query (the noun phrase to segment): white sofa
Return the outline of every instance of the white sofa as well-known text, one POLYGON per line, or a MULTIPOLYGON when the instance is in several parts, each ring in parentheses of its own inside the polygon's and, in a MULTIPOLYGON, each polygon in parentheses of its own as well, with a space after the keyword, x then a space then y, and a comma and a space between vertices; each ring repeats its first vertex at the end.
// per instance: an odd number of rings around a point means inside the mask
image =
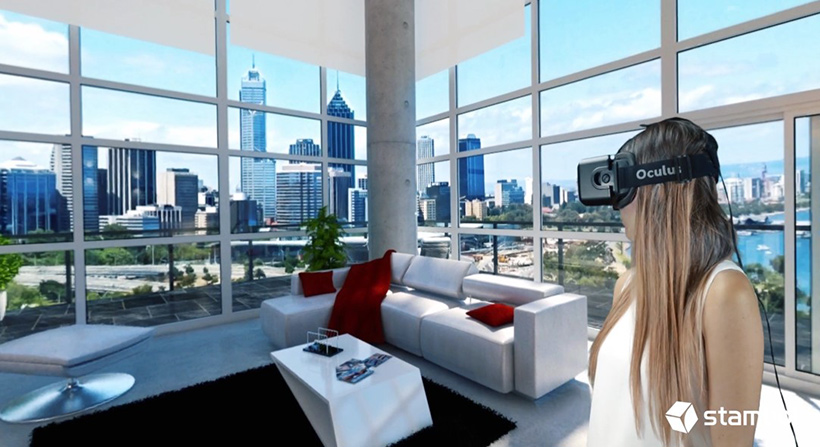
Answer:
MULTIPOLYGON (((501 393, 516 392, 534 399, 539 398, 573 378, 587 367, 587 305, 585 296, 563 293, 563 286, 500 276, 479 274, 473 263, 395 253, 391 257, 392 272, 391 289, 381 304, 382 322, 386 342, 430 361, 501 393), (496 328, 488 326, 466 315, 469 310, 489 304, 489 302, 501 302, 515 306, 514 323, 496 328)), ((328 324, 336 293, 305 298, 298 275, 293 275, 290 295, 262 302, 260 317, 263 330, 277 349, 306 343, 306 333, 328 324)), ((333 280, 337 290, 343 285, 349 268, 334 269, 333 280)))

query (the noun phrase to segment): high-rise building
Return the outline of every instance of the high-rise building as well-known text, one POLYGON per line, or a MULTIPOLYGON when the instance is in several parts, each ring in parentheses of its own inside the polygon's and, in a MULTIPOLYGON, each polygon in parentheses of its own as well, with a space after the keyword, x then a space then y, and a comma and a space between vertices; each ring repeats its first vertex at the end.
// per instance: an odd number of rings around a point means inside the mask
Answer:
POLYGON ((204 209, 199 209, 195 215, 195 227, 198 229, 197 234, 207 234, 206 229, 216 229, 219 225, 219 216, 217 207, 213 206, 205 206, 204 209))
POLYGON ((37 230, 56 231, 58 199, 56 189, 56 175, 51 171, 26 160, 20 157, 15 158, 0 164, 0 232, 7 234, 22 235, 37 230))
POLYGON ((108 207, 109 202, 108 199, 108 169, 98 169, 97 171, 98 207, 98 215, 106 215, 110 214, 108 207))
MULTIPOLYGON (((313 156, 317 157, 321 156, 321 149, 320 145, 314 143, 312 139, 297 139, 296 143, 290 145, 289 150, 289 155, 313 156)), ((298 163, 298 161, 291 161, 291 164, 298 163)))
POLYGON ((99 216, 99 231, 103 231, 107 225, 116 225, 121 226, 126 230, 133 232, 155 232, 161 229, 160 222, 160 216, 155 212, 149 210, 156 207, 146 206, 138 206, 137 209, 128 210, 121 215, 103 215, 99 216))
MULTIPOLYGON (((74 216, 77 211, 73 205, 74 200, 73 185, 71 144, 54 144, 52 150, 50 161, 50 170, 55 173, 58 196, 57 215, 57 225, 58 231, 73 231, 74 216)), ((99 198, 100 190, 98 174, 98 148, 94 146, 82 146, 82 174, 84 230, 96 232, 100 213, 99 208, 99 198)))
POLYGON ((517 184, 517 180, 513 179, 511 180, 501 179, 497 181, 495 188, 495 196, 496 206, 509 206, 515 204, 524 204, 524 190, 517 184))
POLYGON ((181 208, 181 228, 193 228, 195 225, 195 215, 198 209, 198 175, 190 172, 188 168, 169 168, 164 172, 158 173, 157 204, 175 206, 181 208))
MULTIPOLYGON (((483 200, 485 197, 484 172, 484 164, 483 155, 468 157, 458 159, 459 167, 458 171, 459 181, 458 195, 468 200, 472 200, 477 198, 483 200)), ((459 152, 463 152, 481 148, 481 141, 473 134, 469 134, 466 138, 459 139, 459 152)))
MULTIPOLYGON (((450 209, 450 202, 451 188, 448 182, 435 182, 426 187, 426 194, 429 200, 434 200, 436 205, 435 220, 440 221, 449 221, 451 216, 450 209)), ((422 207, 422 212, 424 212, 424 207, 422 207)))
MULTIPOLYGON (((743 196, 746 201, 754 200, 758 200, 762 198, 763 194, 763 181, 759 178, 753 178, 743 178, 743 196)), ((721 188, 717 188, 720 190, 721 188)))
POLYGON ((533 189, 533 179, 530 177, 525 177, 524 195, 524 203, 528 205, 532 205, 533 203, 534 192, 533 189))
POLYGON ((367 174, 362 174, 357 180, 357 187, 360 189, 367 190, 368 188, 367 174))
POLYGON ((478 199, 474 199, 470 201, 466 201, 465 206, 465 216, 470 217, 474 217, 478 220, 484 220, 488 214, 488 206, 486 202, 478 199))
POLYGON ((568 201, 568 192, 559 185, 555 185, 545 182, 542 185, 542 206, 554 208, 558 207, 568 201))
POLYGON ((337 219, 344 219, 348 218, 349 211, 349 201, 348 192, 352 186, 352 178, 350 173, 339 167, 328 167, 329 202, 329 213, 337 216, 337 219))
MULTIPOLYGON (((435 181, 434 164, 432 163, 425 163, 417 166, 417 188, 419 195, 423 195, 426 191, 426 187, 435 181)), ((421 136, 417 141, 417 160, 419 159, 430 158, 434 156, 434 139, 432 139, 428 136, 421 136)))
POLYGON ((108 156, 108 212, 112 215, 122 215, 138 206, 151 205, 156 204, 156 152, 152 150, 117 148, 110 148, 108 156))
POLYGON ((231 196, 229 208, 230 209, 231 233, 240 233, 253 231, 260 226, 261 222, 258 204, 253 200, 249 200, 245 194, 246 193, 238 192, 231 196))
POLYGON ((808 177, 806 171, 801 169, 795 170, 795 181, 796 189, 798 194, 803 194, 808 193, 808 177))
POLYGON ((355 222, 359 223, 366 222, 368 218, 367 201, 368 201, 367 190, 356 188, 350 188, 348 191, 348 208, 349 212, 348 217, 348 222, 355 222))
MULTIPOLYGON (((354 125, 328 120, 327 147, 329 157, 334 158, 353 160, 355 156, 355 146, 354 125)), ((337 88, 327 107, 327 116, 354 119, 354 111, 348 106, 341 93, 337 79, 337 88)), ((339 184, 338 196, 340 198, 339 209, 345 213, 336 215, 340 216, 348 215, 347 204, 348 191, 352 186, 352 180, 355 176, 355 167, 351 164, 330 163, 329 167, 342 169, 351 175, 348 185, 339 184)))
POLYGON ((430 222, 435 222, 437 219, 436 209, 437 207, 437 201, 434 199, 420 199, 419 202, 419 208, 423 217, 423 221, 430 222))
MULTIPOLYGON (((242 157, 240 163, 240 189, 246 194, 247 200, 255 201, 260 208, 263 219, 276 219, 276 168, 274 159, 242 157)), ((240 109, 240 149, 244 151, 261 152, 267 152, 266 133, 266 113, 248 109, 240 109)), ((266 82, 253 63, 246 77, 242 78, 240 93, 240 101, 260 105, 266 105, 266 82)))
POLYGON ((297 225, 316 216, 322 205, 322 174, 321 165, 300 163, 281 166, 281 171, 276 173, 277 192, 277 222, 286 225, 297 225))

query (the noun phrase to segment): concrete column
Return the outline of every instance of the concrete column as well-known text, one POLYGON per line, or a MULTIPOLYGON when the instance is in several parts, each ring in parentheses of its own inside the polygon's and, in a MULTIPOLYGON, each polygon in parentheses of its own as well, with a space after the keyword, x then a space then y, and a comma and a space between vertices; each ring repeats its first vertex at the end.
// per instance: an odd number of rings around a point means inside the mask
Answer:
POLYGON ((400 252, 417 254, 415 137, 415 83, 414 0, 365 0, 365 38, 367 98, 368 215, 368 240, 370 259, 380 257, 387 250, 392 248, 400 252))

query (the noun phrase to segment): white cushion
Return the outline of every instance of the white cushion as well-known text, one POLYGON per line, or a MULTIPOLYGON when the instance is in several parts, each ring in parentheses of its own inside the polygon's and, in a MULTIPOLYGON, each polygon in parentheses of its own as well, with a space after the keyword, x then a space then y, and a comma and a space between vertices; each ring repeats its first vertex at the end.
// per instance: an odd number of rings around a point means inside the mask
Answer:
POLYGON ((381 305, 382 323, 386 342, 390 344, 401 348, 416 355, 421 355, 420 340, 419 336, 422 319, 429 315, 446 310, 458 305, 458 302, 417 291, 408 292, 404 291, 396 291, 386 296, 381 305))
POLYGON ((464 277, 478 271, 472 262, 442 259, 419 256, 415 256, 405 274, 403 280, 404 285, 420 290, 455 299, 464 299, 465 295, 462 289, 462 284, 464 277))
POLYGON ((421 324, 421 350, 425 359, 499 392, 506 393, 514 390, 514 336, 515 330, 513 324, 496 327, 492 327, 466 315, 467 311, 490 304, 485 302, 474 303, 434 314, 424 318, 421 324))
POLYGON ((142 348, 153 335, 154 328, 102 325, 71 325, 45 331, 20 338, 0 345, 0 371, 33 374, 67 376, 81 375, 114 362, 136 352, 136 347, 142 348))
POLYGON ((307 298, 301 295, 293 296, 286 296, 265 300, 262 304, 260 310, 260 319, 263 330, 275 347, 282 349, 307 342, 307 331, 316 331, 320 327, 327 327, 335 299, 336 293, 330 293, 313 296, 307 298))
POLYGON ((463 291, 468 296, 491 301, 507 303, 516 306, 526 304, 546 297, 563 293, 564 289, 562 286, 550 283, 536 283, 530 280, 487 274, 480 274, 467 277, 463 280, 463 291))
POLYGON ((415 256, 409 254, 394 252, 391 257, 391 283, 396 284, 403 284, 402 281, 405 274, 412 260, 415 256))
MULTIPOLYGON (((337 291, 342 287, 349 271, 349 266, 337 269, 333 269, 333 284, 337 291)), ((291 295, 303 295, 304 293, 300 278, 297 272, 291 275, 291 295)), ((318 273, 318 271, 312 273, 318 273)))

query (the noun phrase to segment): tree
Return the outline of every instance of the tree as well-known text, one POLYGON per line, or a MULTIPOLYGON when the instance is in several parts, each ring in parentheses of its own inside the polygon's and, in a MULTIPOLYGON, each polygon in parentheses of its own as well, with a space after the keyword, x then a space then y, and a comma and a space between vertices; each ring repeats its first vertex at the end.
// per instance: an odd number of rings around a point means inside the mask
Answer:
POLYGON ((295 256, 289 255, 284 259, 283 265, 284 264, 285 273, 290 274, 292 274, 295 270, 295 269, 298 265, 298 260, 295 256))
MULTIPOLYGON (((23 260, 22 256, 16 253, 10 253, 1 255, 0 256, 0 290, 5 290, 7 287, 17 275, 21 266, 23 265, 23 260)), ((0 245, 10 245, 10 240, 4 237, 0 236, 0 245)))
POLYGON ((145 284, 133 288, 132 291, 132 295, 139 295, 148 294, 153 292, 153 287, 149 284, 145 284))
POLYGON ((107 224, 102 229, 100 238, 104 240, 109 239, 125 239, 132 238, 131 231, 124 226, 120 224, 107 224))
POLYGON ((63 297, 65 297, 67 303, 70 303, 70 297, 66 293, 66 286, 54 280, 42 280, 39 285, 39 291, 42 296, 54 302, 59 303, 63 301, 63 297))
POLYGON ((266 277, 266 275, 262 270, 261 268, 257 268, 255 271, 254 275, 256 279, 262 279, 266 277))

